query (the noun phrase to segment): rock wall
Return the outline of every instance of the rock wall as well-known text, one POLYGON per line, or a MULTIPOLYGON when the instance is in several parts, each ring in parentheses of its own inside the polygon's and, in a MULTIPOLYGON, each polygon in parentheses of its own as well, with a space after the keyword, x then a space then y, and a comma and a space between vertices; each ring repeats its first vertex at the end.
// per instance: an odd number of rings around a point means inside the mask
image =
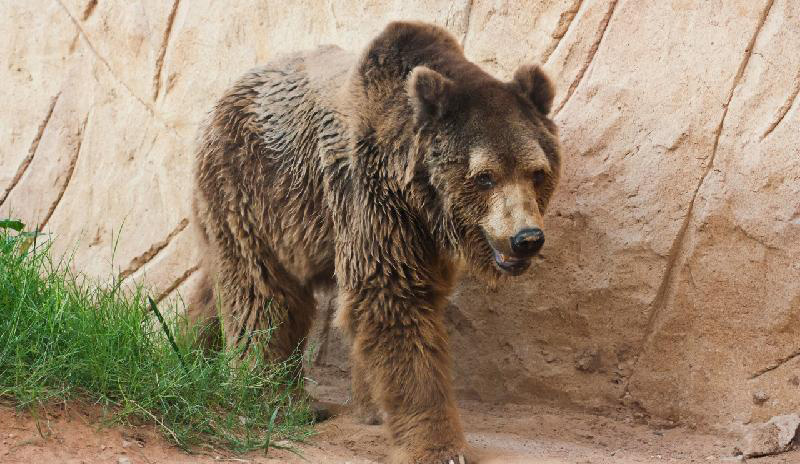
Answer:
MULTIPOLYGON (((75 268, 92 275, 150 282, 161 295, 178 295, 192 287, 197 258, 188 228, 192 143, 198 126, 217 97, 242 72, 283 53, 327 43, 358 50, 391 19, 423 19, 444 25, 463 41, 467 55, 498 76, 507 77, 522 62, 542 62, 557 84, 555 119, 560 127, 566 156, 563 181, 547 217, 548 243, 531 276, 490 289, 468 278, 448 310, 456 359, 456 380, 460 395, 490 401, 534 402, 543 400, 603 410, 625 405, 646 414, 690 424, 726 428, 800 410, 800 40, 800 4, 795 0, 671 1, 641 2, 632 0, 458 1, 193 1, 5 0, 0 4, 2 108, 0 118, 0 216, 16 216, 53 234, 57 252, 73 252, 75 268)), ((342 348, 327 350, 322 362, 343 365, 342 348)))

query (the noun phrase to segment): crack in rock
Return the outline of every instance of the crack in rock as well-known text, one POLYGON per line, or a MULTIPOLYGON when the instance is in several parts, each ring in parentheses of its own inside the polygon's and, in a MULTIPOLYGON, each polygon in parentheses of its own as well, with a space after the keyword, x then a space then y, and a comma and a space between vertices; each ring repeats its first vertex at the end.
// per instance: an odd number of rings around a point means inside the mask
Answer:
POLYGON ((162 70, 166 52, 168 48, 171 35, 173 28, 175 18, 180 4, 180 0, 175 0, 167 20, 167 24, 164 32, 160 49, 155 64, 155 70, 153 78, 153 101, 157 100, 161 92, 162 82, 162 70))
POLYGON ((558 24, 552 34, 551 33, 552 40, 543 54, 540 62, 546 64, 554 52, 558 47, 562 39, 568 32, 583 3, 583 0, 573 0, 573 3, 560 15, 558 24))
POLYGON ((155 117, 155 113, 152 107, 141 98, 121 79, 114 73, 113 69, 108 62, 97 50, 89 39, 88 36, 79 23, 64 4, 62 0, 57 0, 59 4, 78 29, 85 42, 92 53, 107 69, 112 76, 120 85, 126 89, 128 93, 149 111, 155 117))
POLYGON ((62 92, 59 91, 52 99, 45 117, 38 127, 37 132, 29 148, 28 153, 21 163, 15 175, 8 186, 3 193, 3 195, 0 199, 0 205, 1 207, 12 191, 16 186, 23 176, 32 162, 35 155, 44 132, 49 123, 55 108, 56 104, 62 92))
MULTIPOLYGON (((712 171, 724 125, 732 99, 749 62, 755 44, 775 0, 768 0, 753 34, 745 50, 745 55, 740 63, 730 88, 720 121, 715 130, 715 136, 711 155, 704 171, 691 197, 685 217, 669 251, 665 273, 651 307, 646 330, 636 356, 637 360, 631 372, 635 373, 639 358, 645 347, 652 339, 655 329, 655 325, 659 315, 666 305, 674 283, 674 276, 677 265, 693 214, 698 194, 710 172, 712 171)), ((628 384, 624 390, 628 392, 628 384)))
POLYGON ((110 64, 96 49, 78 20, 73 16, 62 0, 57 0, 58 3, 76 27, 80 35, 84 40, 92 54, 101 62, 113 79, 118 84, 133 98, 141 105, 142 105, 151 117, 165 128, 170 133, 175 137, 179 137, 179 135, 174 127, 170 126, 155 110, 152 106, 134 92, 129 85, 116 74, 110 64))
POLYGON ((199 269, 199 265, 195 265, 188 269, 182 274, 171 284, 162 292, 155 298, 155 302, 159 303, 173 292, 192 275, 199 269))
POLYGON ((469 31, 470 26, 470 22, 472 10, 474 4, 474 0, 468 0, 465 10, 465 22, 464 33, 461 42, 462 49, 464 48, 469 31))
POLYGON ((772 371, 793 360, 800 357, 800 350, 798 350, 787 356, 780 359, 771 365, 757 371, 750 376, 750 380, 755 379, 767 373, 772 371))
POLYGON ((85 21, 91 16, 95 9, 98 3, 98 0, 90 0, 84 9, 83 13, 82 14, 82 21, 85 21))
POLYGON ((772 122, 761 136, 761 140, 763 140, 773 132, 780 124, 793 105, 797 98, 798 94, 800 94, 800 72, 799 70, 795 80, 795 84, 793 90, 791 91, 787 100, 778 110, 776 120, 772 122))
POLYGON ((154 258, 165 248, 170 244, 172 240, 186 228, 189 223, 188 219, 184 218, 167 236, 165 239, 155 243, 146 251, 140 255, 132 259, 128 266, 125 270, 121 271, 118 278, 121 281, 133 274, 140 269, 154 258))
POLYGON ((587 59, 574 80, 569 87, 565 98, 554 112, 555 116, 559 113, 571 98, 584 77, 587 71, 594 59, 607 30, 609 24, 617 5, 618 0, 611 1, 607 12, 600 24, 596 38, 590 50, 587 59))
POLYGON ((59 205, 72 179, 80 154, 83 142, 85 132, 91 112, 88 112, 81 125, 78 135, 78 141, 69 165, 66 172, 66 178, 56 198, 42 222, 38 227, 39 230, 43 230, 59 205))

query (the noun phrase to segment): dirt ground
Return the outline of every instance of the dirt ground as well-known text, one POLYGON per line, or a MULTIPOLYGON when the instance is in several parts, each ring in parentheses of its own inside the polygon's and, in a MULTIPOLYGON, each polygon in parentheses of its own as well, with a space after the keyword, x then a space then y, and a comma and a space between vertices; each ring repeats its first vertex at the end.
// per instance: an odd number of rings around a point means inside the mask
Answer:
MULTIPOLYGON (((261 452, 239 455, 212 449, 200 449, 194 454, 189 454, 167 443, 152 426, 131 428, 101 426, 98 415, 70 408, 51 408, 47 416, 35 418, 29 413, 16 411, 12 406, 0 406, 0 462, 5 464, 52 463, 87 464, 213 463, 217 462, 272 463, 366 464, 383 462, 388 446, 381 427, 360 425, 346 415, 317 425, 317 434, 306 444, 299 445, 297 454, 281 450, 270 450, 266 456, 261 452)), ((461 404, 468 438, 472 446, 487 456, 480 463, 489 464, 509 463, 554 464, 737 462, 732 456, 735 443, 732 439, 696 433, 681 428, 659 429, 625 420, 614 419, 583 413, 561 410, 546 406, 490 405, 467 402, 461 404)), ((800 463, 800 450, 777 456, 747 461, 759 464, 800 463)))

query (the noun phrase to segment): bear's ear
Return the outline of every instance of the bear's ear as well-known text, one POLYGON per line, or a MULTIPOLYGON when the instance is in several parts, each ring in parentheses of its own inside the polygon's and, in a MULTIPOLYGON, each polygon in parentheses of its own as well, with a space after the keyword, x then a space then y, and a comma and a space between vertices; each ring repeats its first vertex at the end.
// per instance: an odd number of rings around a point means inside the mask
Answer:
POLYGON ((426 122, 436 120, 445 114, 454 86, 454 82, 439 73, 425 66, 417 66, 411 72, 407 81, 407 91, 415 114, 417 126, 426 122))
POLYGON ((539 65, 523 65, 515 71, 512 83, 522 94, 530 100, 542 114, 546 115, 550 112, 555 93, 553 85, 549 78, 539 65))

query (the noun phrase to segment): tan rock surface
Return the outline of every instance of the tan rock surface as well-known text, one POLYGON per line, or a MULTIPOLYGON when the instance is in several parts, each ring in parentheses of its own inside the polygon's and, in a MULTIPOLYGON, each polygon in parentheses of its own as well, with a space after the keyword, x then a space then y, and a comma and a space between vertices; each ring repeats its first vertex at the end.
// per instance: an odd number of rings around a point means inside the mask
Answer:
MULTIPOLYGON (((446 1, 164 1, 99 2, 91 0, 6 2, 0 3, 3 36, 0 103, 0 216, 13 215, 53 233, 57 252, 74 252, 73 267, 94 276, 115 275, 153 285, 157 293, 181 294, 192 286, 197 257, 188 229, 192 147, 196 129, 220 93, 245 70, 282 53, 330 43, 358 50, 391 19, 422 19, 444 25, 464 41, 466 54, 503 78, 524 61, 542 62, 557 83, 556 114, 566 155, 562 185, 548 214, 548 244, 529 277, 502 283, 496 291, 468 278, 449 308, 459 393, 470 399, 526 403, 544 401, 610 410, 622 403, 652 416, 723 429, 800 410, 800 96, 800 4, 794 0, 672 1, 561 0, 515 2, 482 0, 446 1), (754 391, 768 392, 769 399, 757 405, 751 400, 754 391)), ((334 336, 317 362, 345 367, 344 353, 334 336)))

